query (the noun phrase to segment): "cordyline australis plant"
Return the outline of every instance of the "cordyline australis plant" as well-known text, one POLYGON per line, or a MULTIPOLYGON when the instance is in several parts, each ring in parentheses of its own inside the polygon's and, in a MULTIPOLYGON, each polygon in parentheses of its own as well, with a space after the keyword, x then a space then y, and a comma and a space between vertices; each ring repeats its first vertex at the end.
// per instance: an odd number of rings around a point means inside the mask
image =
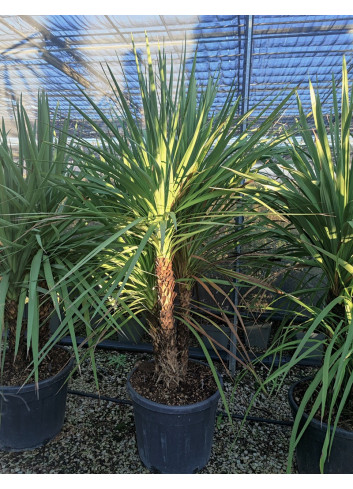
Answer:
POLYGON ((256 188, 247 187, 246 192, 267 208, 271 214, 287 225, 279 225, 277 221, 268 219, 266 215, 261 223, 266 233, 282 241, 288 247, 282 246, 278 258, 286 258, 291 264, 313 269, 326 278, 326 284, 321 286, 322 298, 321 303, 325 305, 351 288, 353 267, 353 232, 352 228, 353 204, 353 171, 351 157, 350 132, 352 120, 353 101, 349 94, 348 78, 344 59, 342 75, 341 104, 338 100, 336 84, 334 78, 332 84, 332 99, 333 111, 328 117, 324 117, 319 95, 310 83, 312 111, 309 115, 313 116, 314 126, 310 126, 298 96, 299 123, 295 131, 296 137, 292 136, 283 148, 277 148, 278 155, 272 158, 272 162, 267 161, 266 168, 272 170, 273 177, 261 175, 258 171, 252 178, 258 184, 256 188))
MULTIPOLYGON (((14 152, 9 143, 4 121, 0 133, 0 329, 1 373, 5 364, 5 357, 9 359, 11 367, 21 373, 32 363, 36 381, 38 381, 38 367, 44 352, 48 351, 50 338, 49 317, 55 308, 60 318, 59 302, 66 308, 66 318, 62 325, 62 331, 66 326, 74 336, 73 318, 74 308, 69 300, 68 280, 62 281, 60 287, 54 290, 54 284, 73 268, 73 263, 82 253, 87 254, 89 240, 83 221, 79 221, 77 209, 72 210, 73 201, 69 202, 63 188, 51 184, 51 179, 69 173, 68 155, 65 150, 67 143, 68 121, 64 122, 63 128, 56 137, 55 126, 57 111, 51 118, 46 94, 42 93, 38 95, 38 117, 34 124, 30 121, 21 101, 16 105, 15 114, 19 147, 14 152)), ((71 280, 84 280, 76 274, 71 280)), ((91 228, 89 232, 98 231, 91 228)))
POLYGON ((317 348, 319 341, 303 352, 303 347, 314 331, 324 334, 322 342, 325 351, 323 364, 314 376, 301 403, 292 433, 290 448, 290 464, 297 443, 307 425, 314 416, 334 427, 333 431, 327 429, 319 468, 324 471, 324 464, 332 445, 334 433, 341 416, 353 420, 353 364, 352 360, 353 344, 353 220, 353 170, 350 137, 353 109, 353 92, 349 93, 349 87, 346 63, 343 58, 341 96, 339 101, 336 81, 332 79, 332 110, 328 118, 324 117, 319 95, 310 83, 313 126, 309 124, 298 96, 299 121, 296 130, 297 137, 292 137, 269 165, 275 177, 256 175, 252 176, 258 184, 256 189, 247 188, 246 192, 286 223, 281 226, 267 219, 265 224, 271 235, 284 243, 279 257, 295 265, 300 265, 317 272, 323 279, 318 287, 312 287, 321 297, 316 305, 304 304, 301 297, 305 290, 296 291, 291 299, 302 308, 305 336, 300 342, 293 340, 297 327, 293 325, 286 329, 279 342, 268 354, 280 354, 285 351, 295 351, 291 361, 278 369, 267 379, 267 383, 275 381, 281 383, 291 368, 317 348), (308 413, 308 419, 304 426, 299 428, 299 422, 304 411, 308 413))
MULTIPOLYGON (((103 299, 113 295, 115 300, 144 310, 153 342, 156 379, 166 386, 177 386, 186 374, 188 351, 188 335, 190 330, 197 336, 197 320, 190 321, 190 304, 194 282, 207 269, 217 266, 234 249, 244 230, 236 229, 234 219, 238 213, 236 200, 229 201, 229 185, 236 194, 242 182, 230 172, 229 168, 236 168, 246 173, 261 155, 277 143, 280 139, 263 140, 287 99, 277 106, 263 123, 258 123, 262 113, 251 122, 245 134, 241 132, 242 123, 252 114, 253 109, 241 117, 237 116, 240 101, 235 97, 236 87, 231 87, 222 108, 217 112, 213 111, 219 79, 210 77, 206 86, 198 87, 195 71, 196 57, 188 77, 185 54, 175 77, 171 59, 169 69, 165 52, 159 50, 155 68, 153 64, 148 41, 146 36, 147 66, 144 73, 134 46, 142 109, 130 105, 126 97, 132 91, 125 77, 126 87, 123 91, 108 65, 108 78, 116 98, 113 120, 107 117, 88 95, 84 94, 99 117, 99 122, 92 119, 78 107, 74 106, 96 130, 98 139, 97 146, 81 139, 82 151, 75 150, 72 154, 82 160, 80 177, 73 182, 75 190, 97 219, 102 221, 111 230, 110 247, 104 246, 107 254, 116 258, 108 264, 110 281, 103 299)), ((263 111, 269 110, 270 102, 263 111)), ((241 275, 232 275, 244 280, 241 275)))

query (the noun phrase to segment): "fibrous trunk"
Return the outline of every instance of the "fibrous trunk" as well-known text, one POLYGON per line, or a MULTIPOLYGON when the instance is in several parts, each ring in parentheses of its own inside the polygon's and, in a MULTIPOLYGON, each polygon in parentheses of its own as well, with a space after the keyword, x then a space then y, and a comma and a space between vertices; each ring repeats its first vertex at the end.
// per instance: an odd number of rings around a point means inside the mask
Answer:
POLYGON ((159 318, 159 325, 151 331, 153 342, 155 361, 155 370, 158 382, 162 383, 169 388, 178 387, 180 379, 176 331, 174 320, 175 281, 172 266, 172 261, 166 257, 159 257, 156 261, 156 270, 158 294, 159 318))
MULTIPOLYGON (((189 350, 189 329, 187 325, 183 322, 179 320, 177 327, 177 343, 180 375, 182 378, 186 376, 188 364, 189 350)), ((190 315, 191 291, 187 285, 181 283, 179 286, 179 297, 181 309, 181 313, 186 323, 189 319, 190 315)))

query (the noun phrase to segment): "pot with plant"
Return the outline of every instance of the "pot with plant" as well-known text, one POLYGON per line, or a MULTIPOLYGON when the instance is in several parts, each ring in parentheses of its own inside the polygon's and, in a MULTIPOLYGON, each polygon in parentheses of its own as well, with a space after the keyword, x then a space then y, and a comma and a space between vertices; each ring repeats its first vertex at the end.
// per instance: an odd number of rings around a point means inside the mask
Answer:
MULTIPOLYGON (((75 107, 95 129, 99 140, 99 145, 92 145, 83 139, 78 141, 83 147, 81 152, 76 145, 73 155, 82 159, 82 177, 73 182, 76 191, 111 231, 110 245, 105 247, 106 282, 101 303, 103 311, 111 297, 116 302, 110 311, 118 324, 119 314, 144 315, 153 344, 153 362, 138 365, 128 378, 128 391, 133 401, 139 453, 144 464, 151 470, 166 473, 192 473, 205 466, 210 456, 216 409, 220 394, 225 402, 220 379, 201 338, 201 319, 207 317, 202 309, 192 308, 192 289, 197 281, 212 295, 212 291, 222 289, 219 284, 206 278, 206 272, 212 269, 243 281, 248 278, 232 271, 233 249, 247 231, 234 225, 234 218, 240 214, 241 176, 235 177, 228 168, 235 168, 242 174, 247 172, 263 154, 279 141, 264 139, 285 101, 272 111, 270 116, 261 124, 256 116, 245 134, 241 132, 242 123, 253 111, 238 117, 239 99, 235 99, 236 87, 231 87, 224 103, 218 112, 214 111, 218 80, 210 77, 205 87, 199 88, 196 73, 196 55, 188 77, 185 54, 175 80, 172 63, 168 69, 167 55, 160 50, 154 69, 147 38, 147 70, 145 75, 135 50, 140 96, 133 105, 125 95, 131 88, 122 89, 108 65, 109 79, 116 99, 115 120, 108 119, 88 95, 84 95, 99 116, 99 122, 85 114, 79 107, 75 107), (189 333, 197 338, 210 365, 188 361, 189 333), (257 130, 253 131, 252 126, 257 123, 257 130)), ((111 334, 109 314, 96 335, 111 334)), ((234 330, 232 322, 219 310, 220 317, 234 330)))
POLYGON ((256 191, 248 192, 268 207, 284 224, 280 225, 275 220, 264 222, 272 236, 278 238, 283 244, 278 257, 284 257, 291 266, 300 266, 316 273, 321 278, 319 287, 311 291, 320 295, 320 300, 312 306, 300 298, 307 291, 301 290, 291 294, 292 301, 306 312, 305 334, 300 340, 296 339, 297 328, 293 322, 286 328, 278 342, 269 353, 278 354, 285 351, 295 351, 292 359, 270 375, 266 383, 285 377, 301 359, 309 357, 321 344, 323 351, 323 361, 313 378, 291 388, 289 396, 295 419, 290 445, 289 469, 293 455, 296 450, 299 471, 303 473, 353 473, 353 430, 352 421, 353 375, 352 353, 353 343, 352 305, 353 239, 352 221, 353 209, 353 171, 350 136, 352 122, 353 100, 350 94, 346 64, 343 59, 341 95, 339 102, 336 81, 332 82, 332 108, 326 119, 318 94, 310 84, 313 126, 310 126, 298 96, 299 119, 287 146, 278 150, 278 154, 270 166, 276 177, 253 175, 258 184, 256 191), (319 334, 322 339, 313 343, 312 333, 319 334))
MULTIPOLYGON (((0 133, 0 211, 1 215, 0 240, 0 450, 24 450, 43 445, 60 431, 64 419, 67 385, 65 381, 73 367, 73 361, 68 351, 54 345, 67 330, 74 337, 74 319, 79 305, 71 301, 68 286, 74 284, 75 276, 71 275, 72 283, 65 275, 70 275, 74 259, 80 257, 79 253, 87 254, 88 246, 87 232, 77 213, 77 202, 68 200, 62 188, 51 183, 51 179, 69 172, 68 156, 66 152, 69 122, 65 121, 57 137, 55 131, 57 112, 51 118, 47 96, 42 92, 38 97, 38 114, 36 123, 32 124, 21 102, 18 102, 14 113, 17 125, 18 147, 14 150, 10 147, 4 121, 0 133), (61 318, 62 306, 67 313, 54 337, 50 332, 49 323, 54 310, 61 318), (55 283, 60 280, 61 284, 55 288, 55 283)), ((78 283, 84 282, 84 275, 80 275, 78 283)))

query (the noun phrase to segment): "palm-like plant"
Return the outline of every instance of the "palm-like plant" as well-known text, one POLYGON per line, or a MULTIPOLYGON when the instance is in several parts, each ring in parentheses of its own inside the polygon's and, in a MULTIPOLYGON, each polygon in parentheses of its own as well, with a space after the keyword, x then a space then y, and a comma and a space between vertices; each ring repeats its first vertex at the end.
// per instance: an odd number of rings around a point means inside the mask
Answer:
MULTIPOLYGON (((80 139, 83 149, 72 154, 83 160, 81 177, 73 182, 77 195, 81 197, 97 220, 102 220, 111 231, 109 256, 120 255, 110 267, 110 285, 103 299, 114 294, 116 300, 128 304, 137 299, 146 312, 154 348, 156 378, 166 386, 177 386, 186 373, 188 349, 188 333, 190 329, 197 335, 197 321, 190 322, 190 304, 193 282, 209 269, 228 259, 244 231, 235 226, 234 218, 241 212, 237 208, 241 178, 231 174, 230 167, 246 173, 263 154, 281 138, 269 142, 264 138, 287 99, 276 107, 266 121, 254 127, 262 113, 249 125, 245 134, 241 130, 242 124, 254 110, 238 118, 239 99, 235 99, 235 87, 230 90, 223 107, 218 113, 212 111, 217 92, 217 78, 210 77, 207 84, 201 91, 198 87, 195 72, 196 56, 189 76, 187 76, 185 57, 175 78, 172 63, 168 74, 166 54, 161 50, 154 69, 147 38, 147 70, 144 74, 135 49, 136 63, 143 114, 138 114, 129 106, 125 94, 131 90, 122 90, 108 66, 109 78, 117 102, 114 112, 114 120, 109 119, 89 97, 85 95, 99 117, 99 123, 74 106, 97 131, 98 141, 97 146, 80 139), (148 280, 138 279, 140 273, 148 275, 148 280)), ((234 273, 233 277, 244 278, 234 273)))
POLYGON ((351 354, 353 346, 352 311, 353 277, 353 234, 352 226, 353 204, 353 170, 350 137, 353 108, 353 97, 349 93, 349 88, 346 64, 344 59, 342 74, 341 101, 338 100, 336 84, 334 78, 332 84, 333 111, 325 121, 319 96, 310 85, 314 126, 310 127, 298 97, 299 120, 296 135, 273 161, 271 168, 274 176, 254 175, 259 187, 248 190, 255 200, 262 203, 287 224, 282 226, 266 218, 265 223, 273 238, 282 239, 281 257, 293 264, 298 264, 316 271, 323 279, 318 290, 322 297, 317 305, 305 304, 298 298, 300 291, 292 298, 306 313, 305 321, 306 333, 301 342, 293 341, 296 326, 288 327, 279 342, 269 353, 277 354, 287 350, 295 350, 292 360, 272 374, 265 382, 271 382, 276 379, 283 379, 294 365, 315 349, 315 344, 303 354, 302 348, 315 330, 324 334, 325 354, 323 364, 308 387, 299 409, 292 434, 290 456, 310 421, 315 416, 327 422, 328 426, 320 463, 321 471, 332 444, 335 430, 343 412, 352 410, 352 375, 353 367, 351 354), (304 409, 309 415, 305 425, 298 428, 304 409), (334 428, 332 433, 329 428, 331 424, 334 428))
POLYGON ((267 165, 274 173, 276 177, 254 175, 254 179, 260 184, 257 196, 275 215, 288 224, 281 226, 265 217, 267 230, 274 236, 287 243, 288 251, 281 249, 281 256, 286 255, 291 262, 314 268, 326 277, 326 288, 322 301, 327 303, 341 295, 345 289, 351 290, 353 265, 353 238, 351 218, 353 211, 353 173, 351 161, 350 128, 352 119, 353 101, 349 94, 348 81, 345 61, 343 67, 341 105, 338 101, 336 85, 332 80, 333 112, 325 121, 318 93, 310 86, 314 127, 310 127, 298 97, 299 123, 296 133, 297 137, 291 137, 291 143, 273 161, 272 165, 267 165))
MULTIPOLYGON (((69 120, 65 121, 62 129, 56 137, 55 127, 57 112, 51 117, 46 95, 42 92, 38 97, 38 117, 36 123, 31 123, 21 101, 17 104, 15 113, 18 141, 17 151, 11 149, 4 121, 0 133, 0 212, 1 216, 0 237, 0 348, 2 371, 6 357, 8 370, 22 372, 33 362, 36 382, 38 379, 38 366, 44 355, 55 341, 50 333, 49 318, 54 309, 61 316, 59 304, 65 306, 67 313, 60 332, 69 330, 74 336, 74 311, 79 309, 69 301, 69 280, 62 281, 58 289, 53 286, 70 270, 80 253, 87 254, 90 233, 94 234, 97 229, 87 227, 77 211, 77 202, 68 200, 65 190, 52 184, 51 180, 70 172, 69 156, 66 152, 69 120), (28 302, 27 316, 25 311, 28 302)), ((85 277, 76 275, 78 285, 85 277)))

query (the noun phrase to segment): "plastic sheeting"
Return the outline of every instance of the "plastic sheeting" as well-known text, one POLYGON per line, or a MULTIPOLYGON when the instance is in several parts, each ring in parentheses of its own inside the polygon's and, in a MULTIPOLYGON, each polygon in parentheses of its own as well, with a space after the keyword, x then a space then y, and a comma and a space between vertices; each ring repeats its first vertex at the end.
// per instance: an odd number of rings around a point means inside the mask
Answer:
MULTIPOLYGON (((63 113, 67 113, 70 101, 95 116, 80 90, 84 89, 100 107, 109 111, 111 92, 102 68, 107 62, 125 91, 127 86, 121 70, 123 66, 133 98, 137 93, 137 77, 131 43, 132 33, 142 61, 145 55, 145 31, 147 32, 153 54, 163 44, 167 53, 173 55, 174 63, 178 65, 185 41, 188 64, 190 67, 197 48, 197 77, 200 84, 206 83, 209 73, 220 70, 219 93, 215 104, 216 108, 222 104, 232 83, 236 80, 238 95, 243 96, 249 91, 249 107, 258 104, 257 112, 264 107, 263 97, 284 96, 284 92, 297 87, 305 109, 309 111, 310 103, 308 88, 309 76, 325 99, 330 98, 332 73, 340 80, 342 56, 346 55, 348 70, 352 69, 353 16, 252 16, 253 28, 249 30, 249 17, 244 15, 198 16, 193 15, 177 16, 152 15, 148 16, 70 16, 0 16, 0 114, 8 121, 13 120, 12 106, 14 101, 21 93, 29 112, 35 109, 38 89, 45 89, 48 93, 53 109, 58 100, 63 113), (251 50, 246 57, 250 45, 251 50)), ((297 112, 295 96, 283 115, 283 121, 291 121, 297 112)), ((73 118, 81 119, 73 110, 73 118)), ((331 110, 328 102, 325 110, 331 110)))

